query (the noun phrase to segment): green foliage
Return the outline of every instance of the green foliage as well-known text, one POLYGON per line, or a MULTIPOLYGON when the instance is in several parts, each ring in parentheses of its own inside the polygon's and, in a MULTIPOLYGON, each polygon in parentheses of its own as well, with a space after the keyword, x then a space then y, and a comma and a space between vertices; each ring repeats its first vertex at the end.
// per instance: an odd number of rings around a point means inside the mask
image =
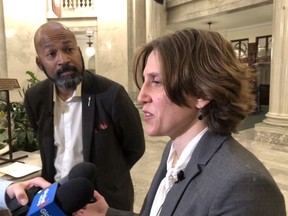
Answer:
POLYGON ((23 87, 21 90, 22 91, 18 91, 22 99, 24 99, 24 96, 27 90, 28 89, 33 86, 37 83, 41 81, 36 77, 34 73, 30 71, 26 71, 26 74, 30 77, 27 79, 28 83, 28 84, 26 88, 23 87))
MULTIPOLYGON (((18 91, 20 95, 23 100, 22 102, 10 102, 11 107, 10 108, 12 128, 12 152, 22 150, 30 152, 38 150, 38 146, 35 134, 29 122, 25 111, 24 100, 24 96, 27 90, 28 89, 40 81, 35 75, 32 71, 26 71, 26 74, 30 77, 27 79, 28 83, 26 88, 23 87, 22 89, 18 91)), ((7 107, 5 101, 1 101, 0 104, 0 136, 2 136, 2 143, 8 143, 7 126, 6 111, 7 107), (4 102, 5 106, 2 106, 4 102)))
POLYGON ((12 136, 13 150, 14 151, 22 150, 30 152, 34 151, 38 149, 38 147, 35 134, 32 127, 31 127, 30 123, 27 118, 27 116, 25 110, 24 103, 22 102, 12 102, 11 105, 11 117, 13 121, 14 127, 12 136))

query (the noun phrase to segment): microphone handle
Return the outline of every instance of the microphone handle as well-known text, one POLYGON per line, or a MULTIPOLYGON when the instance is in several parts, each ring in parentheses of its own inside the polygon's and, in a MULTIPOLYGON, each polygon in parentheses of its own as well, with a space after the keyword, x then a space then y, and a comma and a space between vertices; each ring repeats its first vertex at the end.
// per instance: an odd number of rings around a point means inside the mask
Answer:
POLYGON ((29 207, 27 206, 22 206, 22 207, 17 209, 16 211, 12 212, 11 211, 12 216, 27 216, 28 210, 29 212, 29 207))
POLYGON ((21 205, 15 197, 12 199, 9 198, 7 194, 6 195, 6 201, 7 205, 11 212, 12 216, 26 216, 29 210, 29 206, 30 206, 34 196, 35 196, 35 194, 43 188, 40 187, 33 187, 25 191, 28 197, 28 201, 27 205, 23 206, 21 205))

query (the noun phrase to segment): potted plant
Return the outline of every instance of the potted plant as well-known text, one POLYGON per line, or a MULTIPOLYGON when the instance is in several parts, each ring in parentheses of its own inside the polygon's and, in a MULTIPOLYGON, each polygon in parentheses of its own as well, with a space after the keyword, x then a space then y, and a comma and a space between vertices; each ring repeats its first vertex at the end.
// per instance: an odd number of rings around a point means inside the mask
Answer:
MULTIPOLYGON (((38 146, 34 132, 28 120, 25 110, 24 102, 22 101, 20 102, 11 102, 10 105, 11 120, 12 130, 12 150, 13 152, 21 150, 31 152, 38 150, 38 146)), ((4 147, 8 143, 7 128, 7 115, 5 109, 7 109, 7 105, 5 101, 0 101, 0 137, 2 138, 0 144, 0 149, 4 147)), ((19 91, 20 96, 24 101, 24 97, 26 90, 40 81, 35 75, 32 71, 26 71, 26 74, 30 77, 27 79, 28 83, 27 88, 22 87, 19 91)))

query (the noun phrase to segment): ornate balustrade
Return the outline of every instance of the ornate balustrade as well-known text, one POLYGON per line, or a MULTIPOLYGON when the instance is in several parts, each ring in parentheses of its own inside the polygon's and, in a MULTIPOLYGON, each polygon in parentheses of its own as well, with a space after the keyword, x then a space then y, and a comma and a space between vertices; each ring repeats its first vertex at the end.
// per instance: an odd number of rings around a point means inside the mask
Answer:
POLYGON ((47 18, 49 19, 64 18, 87 18, 96 17, 96 11, 95 0, 47 0, 47 18), (57 16, 53 10, 52 4, 56 5, 58 11, 61 11, 61 17, 57 16))
POLYGON ((62 6, 63 10, 67 9, 84 8, 88 8, 93 6, 93 0, 62 0, 62 6))

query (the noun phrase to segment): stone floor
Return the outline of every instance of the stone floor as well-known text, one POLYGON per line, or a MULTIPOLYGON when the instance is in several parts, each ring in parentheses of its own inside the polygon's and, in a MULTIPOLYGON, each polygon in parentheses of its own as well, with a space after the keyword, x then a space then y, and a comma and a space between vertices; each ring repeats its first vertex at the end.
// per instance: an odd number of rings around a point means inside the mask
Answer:
MULTIPOLYGON (((273 176, 278 185, 282 192, 285 197, 286 207, 288 213, 288 210, 288 166, 288 149, 281 148, 281 149, 263 143, 259 144, 254 141, 254 128, 241 131, 236 135, 233 136, 242 143, 245 147, 256 155, 260 159, 270 172, 273 176)), ((161 155, 164 147, 168 138, 162 137, 146 137, 146 152, 137 164, 133 167, 132 172, 135 188, 135 212, 139 212, 141 208, 144 198, 149 188, 150 183, 158 166, 161 155)))

